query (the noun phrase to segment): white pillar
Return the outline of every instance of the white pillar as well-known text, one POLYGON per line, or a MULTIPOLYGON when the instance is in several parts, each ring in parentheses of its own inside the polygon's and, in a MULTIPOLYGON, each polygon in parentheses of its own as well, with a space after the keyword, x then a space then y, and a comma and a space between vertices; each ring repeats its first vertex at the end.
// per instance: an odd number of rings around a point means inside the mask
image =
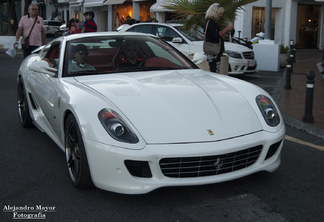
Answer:
POLYGON ((137 2, 133 1, 133 17, 135 20, 139 20, 139 2, 137 2))
POLYGON ((270 41, 271 37, 271 28, 272 12, 272 0, 267 0, 266 3, 266 7, 265 24, 265 39, 269 39, 270 41))

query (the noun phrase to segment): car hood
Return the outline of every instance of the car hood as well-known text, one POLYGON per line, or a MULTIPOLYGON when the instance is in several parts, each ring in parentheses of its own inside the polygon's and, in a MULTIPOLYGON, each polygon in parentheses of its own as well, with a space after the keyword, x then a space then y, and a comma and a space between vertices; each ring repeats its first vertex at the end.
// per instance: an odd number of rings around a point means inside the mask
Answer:
MULTIPOLYGON (((224 42, 224 44, 225 50, 229 50, 234 51, 241 53, 244 52, 248 52, 252 51, 251 49, 245 46, 239 44, 228 42, 224 42)), ((192 41, 192 43, 191 47, 197 49, 196 51, 195 49, 191 50, 192 51, 199 52, 197 51, 201 52, 203 47, 203 41, 192 41)))
POLYGON ((252 51, 251 49, 245 46, 238 44, 229 42, 225 42, 224 44, 225 46, 225 50, 229 50, 239 52, 247 52, 252 51))
POLYGON ((201 70, 160 71, 104 75, 95 77, 76 77, 77 81, 86 85, 104 96, 118 107, 116 111, 123 115, 135 127, 138 132, 145 140, 148 144, 167 143, 177 143, 200 142, 215 141, 222 140, 244 135, 262 130, 260 122, 254 110, 244 97, 233 87, 227 83, 222 79, 201 70))

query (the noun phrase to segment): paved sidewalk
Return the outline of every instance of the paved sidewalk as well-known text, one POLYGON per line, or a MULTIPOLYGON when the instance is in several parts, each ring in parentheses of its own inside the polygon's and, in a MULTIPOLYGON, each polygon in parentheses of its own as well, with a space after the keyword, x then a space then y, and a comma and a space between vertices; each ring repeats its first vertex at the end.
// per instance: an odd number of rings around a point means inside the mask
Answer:
POLYGON ((291 89, 284 89, 286 82, 286 74, 284 73, 281 83, 281 98, 279 104, 279 108, 284 116, 285 123, 299 129, 302 129, 314 135, 324 138, 324 77, 321 73, 318 67, 322 60, 323 54, 322 50, 314 49, 296 49, 296 63, 293 64, 293 72, 290 81, 291 89), (311 70, 315 72, 313 102, 313 107, 312 114, 314 118, 314 123, 306 123, 302 122, 305 111, 306 87, 306 73, 311 70))

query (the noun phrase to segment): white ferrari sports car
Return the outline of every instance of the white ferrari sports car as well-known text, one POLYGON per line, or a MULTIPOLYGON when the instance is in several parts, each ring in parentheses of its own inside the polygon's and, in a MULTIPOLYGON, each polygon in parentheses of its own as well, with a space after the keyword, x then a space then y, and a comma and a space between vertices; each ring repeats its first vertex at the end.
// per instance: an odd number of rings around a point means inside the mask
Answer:
POLYGON ((128 194, 143 194, 161 187, 211 184, 235 179, 261 171, 272 172, 278 168, 285 134, 285 126, 278 107, 269 94, 257 86, 238 79, 201 70, 191 61, 176 49, 156 36, 138 33, 107 33, 76 34, 58 38, 35 51, 23 61, 18 72, 17 98, 20 121, 23 127, 31 127, 35 125, 50 136, 55 143, 65 152, 68 174, 73 186, 80 188, 94 186, 109 191, 128 194))

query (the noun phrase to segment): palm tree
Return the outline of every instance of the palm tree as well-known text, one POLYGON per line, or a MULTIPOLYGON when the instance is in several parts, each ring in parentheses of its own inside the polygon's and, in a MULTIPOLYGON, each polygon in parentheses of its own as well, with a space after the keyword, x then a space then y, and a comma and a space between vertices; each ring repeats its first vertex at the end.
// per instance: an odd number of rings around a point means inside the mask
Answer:
POLYGON ((227 22, 234 22, 236 14, 238 9, 243 9, 242 6, 256 1, 258 0, 198 0, 169 0, 170 5, 162 5, 166 8, 174 11, 176 15, 176 19, 184 22, 184 28, 188 30, 193 28, 195 30, 203 24, 204 20, 205 14, 210 5, 214 3, 220 3, 224 9, 223 16, 219 22, 221 27, 226 27, 227 22))

